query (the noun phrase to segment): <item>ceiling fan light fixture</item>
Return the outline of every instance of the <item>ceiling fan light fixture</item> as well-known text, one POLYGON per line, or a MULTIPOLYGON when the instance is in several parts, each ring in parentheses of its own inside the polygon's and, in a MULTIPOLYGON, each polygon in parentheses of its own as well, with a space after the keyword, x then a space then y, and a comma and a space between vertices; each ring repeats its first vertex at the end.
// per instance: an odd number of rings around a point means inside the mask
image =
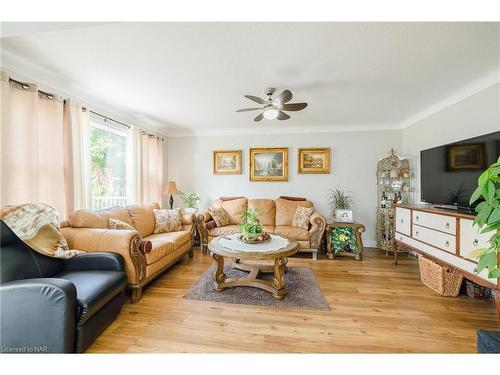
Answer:
POLYGON ((272 120, 277 120, 281 121, 290 119, 290 115, 285 112, 290 111, 300 111, 307 107, 307 103, 289 103, 292 98, 292 94, 289 90, 285 90, 280 94, 274 98, 272 96, 275 92, 275 88, 269 88, 265 90, 265 93, 268 97, 267 101, 259 97, 251 95, 244 95, 244 97, 262 106, 261 107, 253 108, 245 108, 236 110, 236 112, 259 111, 261 112, 254 119, 255 122, 259 122, 263 119, 272 120))
POLYGON ((266 119, 271 120, 275 119, 278 117, 279 111, 273 106, 269 106, 265 108, 263 114, 266 119))

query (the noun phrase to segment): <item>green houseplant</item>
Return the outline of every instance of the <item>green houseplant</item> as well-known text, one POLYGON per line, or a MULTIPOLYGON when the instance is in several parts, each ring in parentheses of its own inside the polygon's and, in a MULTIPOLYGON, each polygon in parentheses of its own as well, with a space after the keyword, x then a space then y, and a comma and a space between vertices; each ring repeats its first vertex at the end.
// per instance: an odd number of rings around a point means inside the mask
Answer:
POLYGON ((183 210, 187 213, 195 213, 197 212, 197 208, 196 208, 200 200, 198 193, 186 193, 180 192, 180 196, 184 204, 185 209, 183 210))
POLYGON ((489 248, 476 250, 474 254, 478 260, 478 264, 476 270, 477 274, 486 268, 489 272, 487 277, 492 278, 496 278, 500 277, 500 270, 498 267, 498 262, 497 255, 500 251, 500 233, 498 230, 500 226, 500 156, 495 164, 494 163, 479 176, 478 181, 478 186, 470 198, 470 204, 472 204, 481 198, 485 199, 477 205, 475 209, 477 215, 473 223, 480 228, 482 233, 493 232, 489 242, 489 248))
POLYGON ((338 187, 337 188, 329 190, 329 203, 331 210, 331 217, 338 221, 343 221, 352 222, 352 210, 353 200, 350 192, 346 192, 338 187))
POLYGON ((246 209, 241 212, 242 220, 239 225, 240 230, 241 234, 241 240, 251 243, 256 242, 261 242, 266 240, 270 238, 268 234, 264 233, 262 226, 258 219, 258 215, 260 214, 260 210, 256 209, 246 209))

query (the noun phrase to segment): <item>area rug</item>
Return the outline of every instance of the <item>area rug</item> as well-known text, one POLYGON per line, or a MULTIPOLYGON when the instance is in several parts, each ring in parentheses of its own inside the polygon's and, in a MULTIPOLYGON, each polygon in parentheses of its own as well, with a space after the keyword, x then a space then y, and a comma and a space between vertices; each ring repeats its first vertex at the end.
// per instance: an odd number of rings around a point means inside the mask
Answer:
MULTIPOLYGON (((236 304, 255 305, 282 308, 295 308, 313 310, 330 310, 330 307, 320 290, 313 272, 310 268, 304 267, 289 267, 285 277, 286 281, 285 287, 287 294, 285 298, 281 300, 276 299, 268 292, 257 288, 249 287, 235 287, 226 289, 221 292, 216 291, 213 285, 213 276, 215 269, 215 264, 208 269, 186 294, 183 298, 188 299, 236 304)), ((229 265, 225 265, 225 273, 227 278, 244 277, 249 273, 233 268, 229 265)), ((271 280, 273 276, 272 274, 265 274, 260 278, 271 280)))

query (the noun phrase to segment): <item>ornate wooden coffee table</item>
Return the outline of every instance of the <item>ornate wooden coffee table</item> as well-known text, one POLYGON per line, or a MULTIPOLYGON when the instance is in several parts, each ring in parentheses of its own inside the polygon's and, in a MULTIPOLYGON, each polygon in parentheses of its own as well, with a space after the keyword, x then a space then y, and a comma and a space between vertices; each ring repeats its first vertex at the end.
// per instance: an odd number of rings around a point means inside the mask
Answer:
POLYGON ((300 249, 300 245, 295 241, 276 235, 272 235, 282 246, 285 240, 289 241, 279 249, 272 249, 272 243, 259 245, 245 245, 241 243, 237 244, 233 242, 239 241, 235 235, 217 237, 209 242, 208 247, 217 266, 213 278, 215 287, 218 291, 222 291, 227 288, 238 286, 256 287, 272 293, 273 297, 280 299, 284 298, 286 294, 285 289, 285 277, 287 258, 297 253, 300 249), (232 266, 241 270, 249 272, 248 277, 240 278, 227 279, 224 270, 224 258, 230 258, 234 259, 232 266), (260 273, 270 273, 274 272, 274 277, 272 281, 264 280, 258 278, 260 273), (274 265, 265 265, 258 263, 264 261, 274 261, 274 265), (234 243, 235 247, 230 245, 234 243), (244 247, 246 249, 238 249, 244 247))

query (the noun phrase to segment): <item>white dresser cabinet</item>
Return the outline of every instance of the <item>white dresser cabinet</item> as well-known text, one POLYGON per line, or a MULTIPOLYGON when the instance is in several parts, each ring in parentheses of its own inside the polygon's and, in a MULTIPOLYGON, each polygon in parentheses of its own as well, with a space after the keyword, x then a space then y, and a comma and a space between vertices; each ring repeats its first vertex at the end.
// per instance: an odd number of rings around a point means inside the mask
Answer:
POLYGON ((480 233, 477 227, 473 227, 473 220, 461 218, 459 222, 460 222, 460 238, 459 255, 464 258, 474 260, 470 253, 475 250, 489 247, 489 240, 491 237, 491 233, 480 233))
POLYGON ((404 208, 398 207, 396 209, 396 213, 397 219, 395 222, 395 228, 396 232, 410 236, 411 230, 411 211, 412 210, 404 208))
POLYGON ((494 289, 496 294, 496 306, 500 316, 500 279, 489 279, 487 269, 478 274, 475 273, 476 261, 470 253, 474 250, 488 247, 491 233, 481 234, 473 224, 474 216, 445 210, 439 210, 429 206, 409 205, 399 205, 395 207, 394 246, 395 265, 398 260, 398 248, 408 249, 416 252, 441 264, 453 267, 461 271, 464 277, 481 285, 494 289))

